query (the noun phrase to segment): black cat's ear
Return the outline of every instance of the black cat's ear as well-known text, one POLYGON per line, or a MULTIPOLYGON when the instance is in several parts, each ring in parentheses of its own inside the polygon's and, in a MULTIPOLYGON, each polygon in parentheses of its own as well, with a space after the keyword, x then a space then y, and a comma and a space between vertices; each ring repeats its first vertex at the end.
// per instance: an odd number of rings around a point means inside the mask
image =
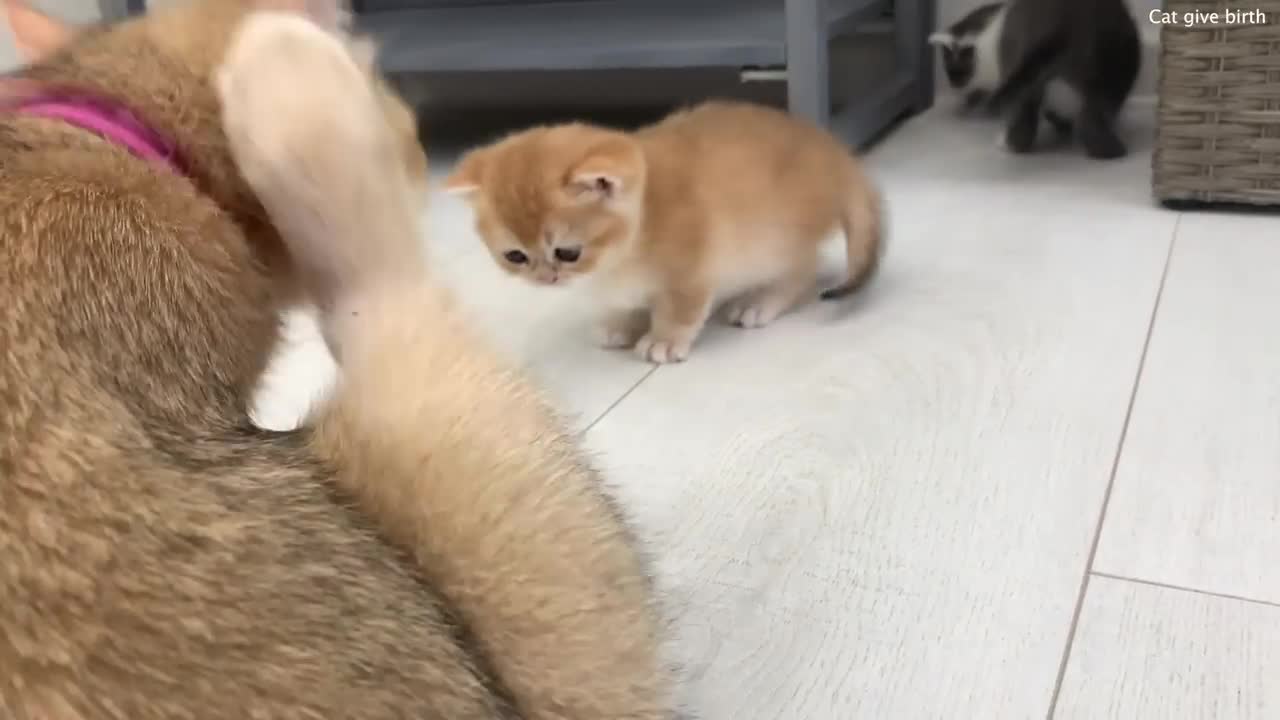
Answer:
POLYGON ((928 37, 928 43, 932 46, 950 48, 955 48, 956 40, 952 33, 939 31, 932 34, 928 37))

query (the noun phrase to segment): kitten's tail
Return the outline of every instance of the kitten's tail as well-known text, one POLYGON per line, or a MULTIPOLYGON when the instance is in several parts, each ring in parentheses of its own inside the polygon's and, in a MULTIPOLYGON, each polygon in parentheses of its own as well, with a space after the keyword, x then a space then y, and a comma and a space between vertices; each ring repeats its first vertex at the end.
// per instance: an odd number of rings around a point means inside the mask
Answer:
POLYGON ((844 298, 862 288, 874 275, 878 268, 884 251, 883 205, 880 191, 869 181, 864 180, 857 184, 846 205, 840 223, 846 242, 848 273, 847 279, 838 286, 823 291, 820 295, 821 300, 836 300, 844 298))
POLYGON ((1066 32, 1061 30, 1050 34, 1047 38, 1031 47, 987 99, 985 104, 988 109, 997 112, 1023 96, 1033 88, 1048 83, 1060 58, 1066 53, 1068 45, 1066 32))

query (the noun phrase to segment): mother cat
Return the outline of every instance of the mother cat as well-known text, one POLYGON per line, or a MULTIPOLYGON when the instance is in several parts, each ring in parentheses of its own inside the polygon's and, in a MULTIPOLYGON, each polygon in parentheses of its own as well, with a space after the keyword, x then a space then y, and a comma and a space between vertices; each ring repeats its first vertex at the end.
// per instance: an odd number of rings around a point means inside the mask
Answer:
MULTIPOLYGON (((245 15, 260 9, 292 12, 339 34, 337 0, 203 0, 122 24, 75 31, 10 0, 5 4, 19 45, 36 63, 2 85, 8 97, 0 114, 0 718, 22 720, 205 718, 668 719, 670 679, 659 663, 660 631, 644 569, 622 520, 558 422, 527 384, 458 330, 445 307, 416 306, 410 319, 387 323, 395 308, 369 318, 364 357, 305 431, 271 434, 250 425, 247 400, 277 337, 277 309, 293 285, 293 259, 231 157, 212 79, 245 15)), ((376 104, 400 135, 405 174, 421 178, 425 165, 405 107, 387 93, 376 104)))

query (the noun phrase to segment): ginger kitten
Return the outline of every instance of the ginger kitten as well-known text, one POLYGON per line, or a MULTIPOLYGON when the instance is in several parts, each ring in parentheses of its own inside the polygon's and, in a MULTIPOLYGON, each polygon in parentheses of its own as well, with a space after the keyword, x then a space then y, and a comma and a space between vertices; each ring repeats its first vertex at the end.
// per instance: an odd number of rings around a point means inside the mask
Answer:
MULTIPOLYGON (((624 524, 570 438, 523 378, 499 365, 480 342, 459 342, 456 325, 420 282, 361 283, 415 262, 404 248, 368 256, 379 270, 341 266, 338 240, 370 241, 363 226, 326 246, 282 238, 229 146, 214 77, 240 27, 254 11, 291 12, 342 39, 338 0, 197 0, 117 24, 82 30, 66 27, 14 0, 4 0, 18 43, 34 62, 0 88, 0 366, 0 717, 128 720, 286 718, 514 720, 518 718, 664 718, 665 672, 651 656, 656 635, 643 568, 624 524), (369 308, 339 338, 345 368, 341 386, 305 428, 280 434, 253 427, 246 408, 278 335, 278 313, 296 269, 302 289, 389 287, 390 296, 336 292, 369 308)), ((407 110, 376 84, 339 100, 359 105, 336 114, 377 130, 373 147, 360 135, 333 138, 326 153, 352 143, 343 170, 401 199, 421 180, 426 160, 406 126, 407 110)), ((335 99, 306 65, 295 67, 296 88, 335 99)), ((348 209, 338 196, 322 206, 348 209)))
POLYGON ((447 190, 466 196, 476 211, 477 230, 496 261, 504 270, 545 286, 586 278, 605 309, 600 325, 601 342, 608 348, 634 347, 639 355, 657 364, 684 361, 716 304, 727 302, 727 320, 743 328, 763 327, 810 296, 815 283, 820 243, 838 228, 846 235, 848 276, 845 282, 820 294, 825 299, 841 298, 857 290, 874 273, 883 247, 879 193, 846 146, 827 131, 774 109, 744 103, 716 101, 678 112, 633 133, 577 123, 528 129, 467 154, 446 182, 447 190))

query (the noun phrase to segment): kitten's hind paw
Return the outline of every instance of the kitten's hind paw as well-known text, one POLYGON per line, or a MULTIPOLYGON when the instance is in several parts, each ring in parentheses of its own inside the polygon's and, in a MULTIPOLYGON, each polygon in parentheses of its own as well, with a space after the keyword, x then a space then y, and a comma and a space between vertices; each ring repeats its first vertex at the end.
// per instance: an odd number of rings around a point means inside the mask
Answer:
POLYGON ((691 349, 691 342, 656 337, 651 333, 641 338, 635 345, 635 351, 641 357, 653 363, 660 364, 679 363, 687 359, 691 349))

